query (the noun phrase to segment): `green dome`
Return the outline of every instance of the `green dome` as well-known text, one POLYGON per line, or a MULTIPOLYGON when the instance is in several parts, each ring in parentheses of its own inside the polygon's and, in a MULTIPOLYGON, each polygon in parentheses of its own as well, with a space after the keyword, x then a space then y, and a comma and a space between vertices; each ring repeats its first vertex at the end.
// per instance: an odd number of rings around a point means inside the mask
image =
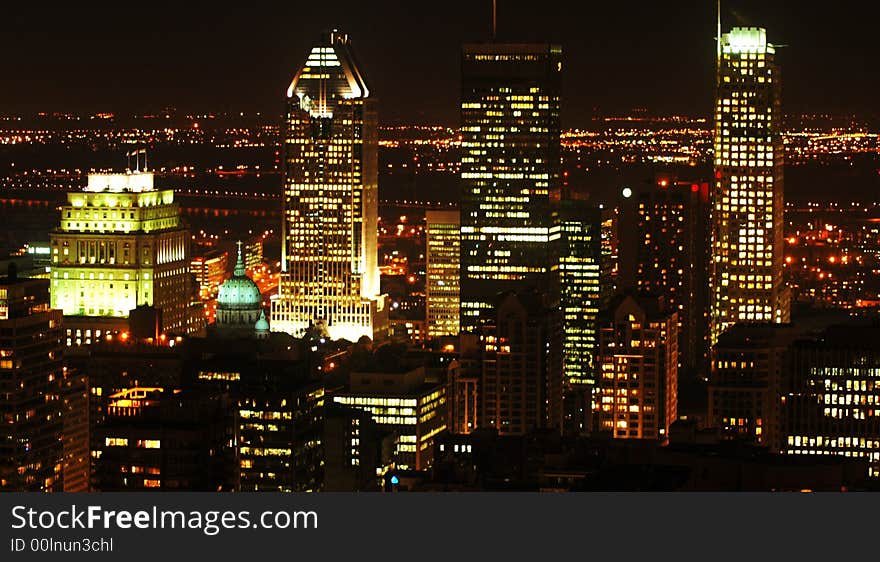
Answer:
POLYGON ((255 325, 255 330, 259 332, 268 332, 270 327, 267 319, 266 318, 263 310, 261 310, 259 318, 255 325))
POLYGON ((241 253, 241 246, 239 242, 237 261, 233 276, 222 284, 219 289, 218 302, 218 309, 242 309, 253 310, 262 308, 262 299, 260 291, 256 284, 250 278, 246 276, 241 253))

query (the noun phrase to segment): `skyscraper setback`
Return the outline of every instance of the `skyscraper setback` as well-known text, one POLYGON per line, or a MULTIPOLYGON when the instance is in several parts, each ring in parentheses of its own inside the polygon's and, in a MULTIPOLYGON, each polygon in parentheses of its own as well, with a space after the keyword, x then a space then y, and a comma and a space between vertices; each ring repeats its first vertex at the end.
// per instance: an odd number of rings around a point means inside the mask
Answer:
POLYGON ((781 83, 773 45, 767 42, 766 30, 758 28, 734 28, 719 38, 717 88, 714 121, 714 158, 715 176, 711 216, 712 241, 710 329, 711 344, 715 343, 722 332, 737 322, 788 322, 790 297, 783 280, 783 164, 784 158, 780 104, 781 83))
POLYGON ((551 200, 558 197, 560 173, 560 100, 562 57, 561 47, 550 44, 483 43, 464 45, 462 57, 461 122, 462 140, 461 178, 462 182, 461 215, 461 330, 473 331, 490 316, 499 292, 520 291, 530 287, 545 286, 551 258, 549 243, 551 223, 551 200))
POLYGON ((335 339, 343 338, 355 341, 362 336, 374 337, 388 323, 378 319, 383 315, 387 318, 384 299, 379 296, 379 273, 377 259, 378 181, 378 135, 375 103, 350 49, 349 36, 334 30, 324 35, 293 79, 287 91, 287 110, 283 133, 283 168, 282 271, 278 295, 272 304, 272 326, 277 330, 300 336, 313 325, 335 339))

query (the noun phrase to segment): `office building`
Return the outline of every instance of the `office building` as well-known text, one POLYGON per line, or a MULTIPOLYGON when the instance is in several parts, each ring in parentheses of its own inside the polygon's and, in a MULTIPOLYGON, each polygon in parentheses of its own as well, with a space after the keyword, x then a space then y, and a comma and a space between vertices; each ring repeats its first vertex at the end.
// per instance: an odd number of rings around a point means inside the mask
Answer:
POLYGON ((393 458, 396 468, 402 470, 424 470, 432 467, 435 437, 447 429, 447 390, 444 385, 426 381, 424 366, 413 369, 391 372, 351 371, 346 389, 332 393, 333 403, 369 412, 373 421, 381 428, 394 434, 394 447, 393 458))
POLYGON ((272 302, 272 328, 300 337, 313 324, 332 338, 356 341, 361 337, 380 338, 388 334, 386 301, 380 294, 377 248, 378 225, 378 123, 375 101, 353 56, 348 35, 334 30, 324 35, 294 77, 287 91, 287 109, 283 131, 283 180, 282 269, 278 296, 272 302))
POLYGON ((553 282, 559 295, 562 323, 562 335, 565 423, 566 431, 585 432, 589 430, 592 407, 592 393, 595 383, 595 360, 598 349, 597 321, 599 313, 607 303, 610 295, 603 291, 602 276, 611 273, 603 269, 600 210, 584 200, 565 199, 554 207, 551 237, 553 282))
POLYGON ((783 279, 783 252, 784 202, 783 170, 784 158, 781 115, 781 76, 776 60, 776 47, 768 42, 765 29, 756 28, 734 28, 719 38, 716 99, 714 121, 714 159, 715 177, 712 196, 711 225, 712 255, 710 266, 710 344, 717 342, 721 333, 737 322, 788 323, 790 296, 783 279))
POLYGON ((49 280, 18 278, 13 267, 9 276, 0 278, 0 491, 64 491, 64 447, 70 443, 63 440, 65 413, 63 397, 65 374, 62 364, 62 313, 49 307, 49 280))
POLYGON ((624 293, 614 298, 600 320, 599 343, 599 373, 597 382, 595 422, 599 431, 607 433, 616 439, 646 439, 666 441, 670 427, 677 417, 677 312, 668 310, 662 298, 640 296, 624 293))
POLYGON ((219 287, 223 282, 227 275, 228 263, 228 252, 215 249, 211 249, 203 254, 193 257, 191 261, 191 271, 195 278, 199 291, 200 298, 204 300, 212 298, 217 294, 219 287))
POLYGON ((868 476, 880 479, 880 327, 833 326, 814 338, 806 338, 792 343, 785 369, 782 450, 785 454, 832 457, 846 457, 868 462, 868 476))
POLYGON ((551 200, 559 198, 561 168, 560 137, 560 104, 562 51, 559 45, 482 43, 464 45, 462 54, 461 111, 462 156, 461 161, 461 330, 476 332, 481 324, 492 321, 498 293, 546 287, 551 264, 550 248, 551 200))
POLYGON ((252 272, 259 268, 263 263, 263 238, 258 236, 245 242, 244 242, 242 251, 244 263, 246 270, 252 272))
POLYGON ((460 294, 459 288, 460 276, 460 224, 458 211, 430 211, 426 211, 426 298, 427 336, 429 340, 445 336, 457 336, 459 332, 460 294))
POLYGON ((193 294, 190 273, 190 232, 182 223, 172 189, 155 189, 152 172, 128 172, 110 174, 89 174, 87 187, 81 192, 69 193, 67 203, 61 207, 61 225, 50 233, 52 257, 51 288, 52 307, 64 310, 67 346, 88 344, 110 334, 124 331, 130 311, 140 305, 150 305, 162 310, 162 331, 169 334, 185 334, 199 331, 200 327, 192 316, 202 314, 198 308, 192 306, 193 294))

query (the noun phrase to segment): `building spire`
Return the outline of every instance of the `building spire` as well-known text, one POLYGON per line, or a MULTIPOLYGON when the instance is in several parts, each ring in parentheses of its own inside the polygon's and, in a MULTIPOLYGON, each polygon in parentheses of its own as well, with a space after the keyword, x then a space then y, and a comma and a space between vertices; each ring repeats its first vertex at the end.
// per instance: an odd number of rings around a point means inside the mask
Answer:
POLYGON ((241 277, 245 276, 245 269, 243 261, 242 250, 242 242, 240 239, 237 243, 237 258, 234 270, 234 277, 241 277))
POLYGON ((492 0, 492 10, 491 33, 491 38, 493 42, 496 41, 497 33, 497 0, 492 0))

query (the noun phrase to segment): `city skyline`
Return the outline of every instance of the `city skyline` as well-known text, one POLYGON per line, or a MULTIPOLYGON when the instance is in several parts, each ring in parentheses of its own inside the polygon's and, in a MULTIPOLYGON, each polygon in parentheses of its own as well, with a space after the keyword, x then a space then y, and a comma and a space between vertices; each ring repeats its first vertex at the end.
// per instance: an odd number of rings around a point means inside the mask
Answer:
MULTIPOLYGON (((154 111, 170 105, 190 109, 196 105, 280 115, 284 103, 278 93, 317 29, 340 27, 359 39, 356 47, 366 62, 385 123, 457 123, 458 44, 488 39, 488 3, 463 2, 446 10, 429 11, 390 1, 380 6, 351 4, 331 15, 310 7, 277 8, 272 19, 259 17, 263 12, 235 15, 179 5, 172 11, 157 7, 128 22, 112 10, 79 11, 62 8, 43 14, 22 6, 10 7, 6 27, 0 31, 0 47, 19 54, 0 63, 0 73, 15 78, 18 87, 0 94, 1 105, 19 111, 87 109, 94 111, 154 111), (392 85, 403 74, 420 95, 417 101, 392 85), (424 72, 424 59, 432 60, 432 72, 424 72), (89 75, 101 75, 99 80, 78 80, 89 75), (21 44, 33 46, 21 53, 21 44), (393 48, 404 43, 414 48, 393 48)), ((667 6, 644 4, 634 11, 622 6, 582 6, 565 2, 550 2, 538 13, 519 0, 499 1, 499 41, 547 40, 561 43, 567 54, 563 126, 582 126, 592 114, 616 114, 641 106, 655 113, 711 112, 712 41, 715 34, 715 2, 686 1, 674 15, 667 6), (604 77, 600 87, 594 77, 604 77)), ((738 25, 758 25, 771 29, 778 42, 791 47, 781 49, 782 64, 791 71, 785 94, 789 111, 873 111, 870 91, 877 86, 871 73, 863 72, 876 51, 867 26, 875 7, 853 3, 846 9, 814 9, 819 3, 801 3, 799 17, 791 18, 783 6, 766 6, 753 0, 728 1, 721 5, 725 29, 738 25), (865 16, 841 22, 851 11, 865 16), (820 29, 822 34, 824 49, 814 37, 820 29), (814 88, 818 80, 826 87, 814 88)))
MULTIPOLYGON (((779 11, 745 0, 673 16, 667 7, 643 7, 624 16, 619 7, 548 3, 517 31, 516 0, 457 5, 477 37, 406 38, 412 27, 382 28, 435 13, 424 7, 365 13, 362 6, 334 5, 334 18, 359 20, 324 26, 327 15, 311 7, 240 16, 237 27, 283 28, 291 43, 273 50, 272 64, 288 64, 283 117, 267 111, 256 126, 237 114, 189 114, 169 107, 134 125, 111 114, 78 117, 50 114, 23 122, 5 115, 0 140, 0 338, 0 422, 8 426, 0 459, 0 490, 291 492, 714 490, 823 491, 880 490, 880 189, 872 198, 863 186, 880 185, 880 134, 855 121, 803 115, 788 129, 782 120, 791 81, 800 89, 810 74, 790 61, 788 46, 779 11), (584 102, 602 98, 625 106, 634 83, 656 80, 637 95, 675 105, 709 90, 714 101, 711 118, 653 117, 648 107, 629 108, 591 129, 566 128, 561 115, 586 116, 584 102), (456 86, 460 126, 394 126, 395 115, 445 110, 449 100, 429 83, 456 86), (813 177, 826 201, 786 205, 788 174, 813 177), (451 38, 457 40, 455 77, 444 79, 442 56, 451 38), (584 44, 607 65, 584 74, 584 44), (420 75, 405 66, 414 54, 422 64, 420 75), (866 202, 847 201, 846 193, 860 190, 866 202), (299 53, 300 28, 310 40, 299 53), (634 56, 653 70, 631 66, 634 56)), ((242 31, 223 46, 206 39, 223 32, 227 15, 152 5, 142 20, 93 36, 106 14, 78 30, 84 43, 128 53, 121 37, 160 37, 153 56, 103 75, 113 96, 123 94, 123 79, 151 60, 158 89, 203 48, 220 60, 230 48, 244 58, 275 40, 242 31), (164 72, 162 52, 184 36, 201 46, 184 48, 164 72)), ((254 60, 244 73, 226 56, 227 71, 259 101, 269 59, 254 60)), ((211 104, 216 68, 208 64, 188 69, 202 74, 199 103, 211 104)), ((443 33, 454 5, 430 29, 443 33)))

